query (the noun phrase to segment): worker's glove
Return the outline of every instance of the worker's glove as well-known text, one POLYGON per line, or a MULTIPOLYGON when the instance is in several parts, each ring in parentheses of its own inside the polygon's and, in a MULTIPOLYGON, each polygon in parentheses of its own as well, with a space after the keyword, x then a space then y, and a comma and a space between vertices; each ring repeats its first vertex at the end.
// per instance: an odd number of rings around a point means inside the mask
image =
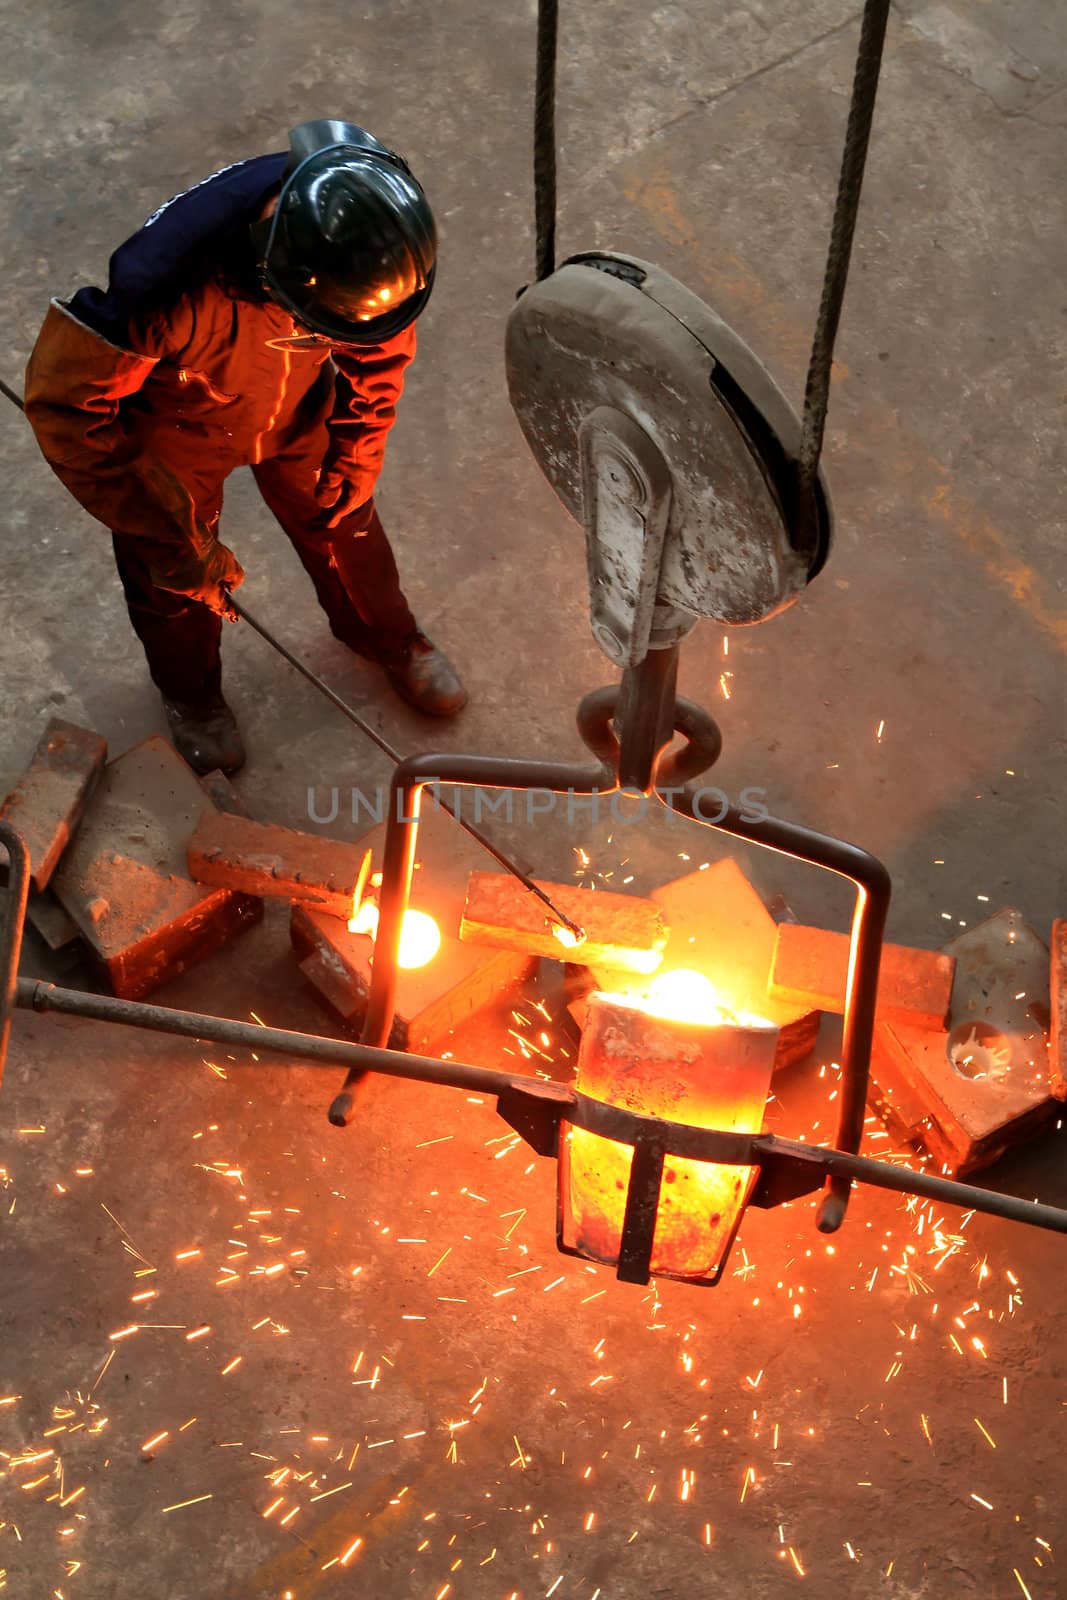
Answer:
POLYGON ((237 588, 244 580, 244 571, 237 559, 227 546, 215 540, 201 553, 193 555, 183 562, 161 569, 150 566, 149 575, 156 586, 169 592, 181 594, 206 605, 213 611, 229 620, 237 620, 237 614, 229 599, 228 591, 237 588))
POLYGON ((374 509, 373 498, 362 500, 350 479, 343 471, 327 462, 323 466, 318 477, 315 494, 319 509, 311 531, 324 543, 333 542, 329 536, 361 536, 367 532, 374 509))

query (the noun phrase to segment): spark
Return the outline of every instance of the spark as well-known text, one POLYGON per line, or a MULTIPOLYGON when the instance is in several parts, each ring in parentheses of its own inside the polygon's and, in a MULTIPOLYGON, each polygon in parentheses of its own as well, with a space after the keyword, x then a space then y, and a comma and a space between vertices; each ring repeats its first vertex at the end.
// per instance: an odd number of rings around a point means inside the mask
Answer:
POLYGON ((188 1500, 163 1507, 162 1512, 164 1514, 212 1499, 214 1494, 209 1493, 188 1500))
POLYGON ((347 1548, 344 1553, 339 1559, 341 1565, 346 1567, 362 1545, 364 1540, 358 1536, 347 1548))
POLYGON ((993 1449, 997 1448, 995 1441, 981 1422, 976 1416, 974 1422, 993 1449))
POLYGON ((136 1247, 127 1231, 107 1205, 101 1202, 101 1207, 123 1236, 125 1248, 149 1269, 153 1271, 156 1270, 147 1259, 136 1247))
POLYGON ((515 1216, 516 1219, 505 1233, 504 1237, 510 1240, 511 1236, 527 1214, 527 1208, 523 1207, 516 1212, 505 1213, 501 1214, 501 1221, 510 1216, 515 1216))
POLYGON ((94 1393, 99 1384, 107 1372, 115 1356, 115 1351, 111 1350, 108 1355, 101 1370, 93 1384, 90 1394, 94 1393))
POLYGON ((169 1437, 169 1430, 163 1430, 142 1445, 140 1451, 146 1454, 169 1437))
POLYGON ((309 1503, 313 1503, 353 1487, 352 1481, 345 1483, 310 1497, 309 1503))

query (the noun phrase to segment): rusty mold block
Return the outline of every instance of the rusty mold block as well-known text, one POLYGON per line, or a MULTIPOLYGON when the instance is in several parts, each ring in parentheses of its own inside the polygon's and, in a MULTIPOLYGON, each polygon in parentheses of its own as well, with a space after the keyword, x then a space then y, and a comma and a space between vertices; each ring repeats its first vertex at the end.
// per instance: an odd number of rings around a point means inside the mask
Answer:
POLYGON ((77 833, 51 882, 54 893, 79 930, 112 991, 121 998, 138 999, 209 954, 262 915, 262 901, 226 888, 209 888, 191 881, 186 864, 187 843, 205 807, 205 790, 176 750, 164 739, 154 735, 107 765, 77 833))
POLYGON ((39 893, 45 889, 80 821, 103 768, 107 750, 106 741, 94 732, 59 719, 51 719, 45 727, 29 765, 0 808, 0 816, 17 830, 29 849, 32 885, 39 893))
POLYGON ((872 1067, 872 1103, 892 1133, 927 1149, 953 1175, 966 1175, 989 1165, 1007 1150, 1025 1142, 1054 1118, 1059 1109, 1049 1086, 1049 951, 1018 911, 1007 908, 943 947, 956 960, 956 970, 947 1025, 938 1031, 886 1020, 876 1025, 872 1067))
POLYGON ((651 899, 600 890, 593 892, 576 886, 537 881, 561 912, 579 924, 586 937, 577 945, 569 931, 554 924, 546 906, 510 875, 477 870, 471 872, 460 928, 461 940, 588 966, 609 966, 640 974, 654 973, 660 965, 669 932, 661 909, 651 899))

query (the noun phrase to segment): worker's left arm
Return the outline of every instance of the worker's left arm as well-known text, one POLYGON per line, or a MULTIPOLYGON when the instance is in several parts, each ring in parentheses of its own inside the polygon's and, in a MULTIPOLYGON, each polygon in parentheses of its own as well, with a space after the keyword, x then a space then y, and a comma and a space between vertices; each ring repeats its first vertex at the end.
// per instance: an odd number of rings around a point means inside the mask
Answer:
POLYGON ((336 374, 334 411, 327 424, 330 438, 316 489, 325 528, 334 528, 372 500, 384 457, 387 435, 395 419, 396 405, 402 391, 405 371, 417 349, 413 325, 390 341, 363 349, 334 348, 333 358, 336 374))

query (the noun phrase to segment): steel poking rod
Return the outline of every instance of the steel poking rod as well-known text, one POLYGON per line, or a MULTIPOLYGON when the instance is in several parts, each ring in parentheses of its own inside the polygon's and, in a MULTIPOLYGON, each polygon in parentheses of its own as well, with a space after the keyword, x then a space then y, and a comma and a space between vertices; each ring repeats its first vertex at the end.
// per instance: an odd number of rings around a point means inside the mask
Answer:
MULTIPOLYGON (((405 758, 355 711, 320 677, 253 616, 246 606, 231 593, 229 597, 231 604, 240 617, 369 739, 398 767, 405 758)), ((436 802, 507 871, 544 904, 554 920, 573 934, 580 943, 584 938, 584 930, 557 907, 545 891, 474 824, 464 818, 437 793, 436 802)))

